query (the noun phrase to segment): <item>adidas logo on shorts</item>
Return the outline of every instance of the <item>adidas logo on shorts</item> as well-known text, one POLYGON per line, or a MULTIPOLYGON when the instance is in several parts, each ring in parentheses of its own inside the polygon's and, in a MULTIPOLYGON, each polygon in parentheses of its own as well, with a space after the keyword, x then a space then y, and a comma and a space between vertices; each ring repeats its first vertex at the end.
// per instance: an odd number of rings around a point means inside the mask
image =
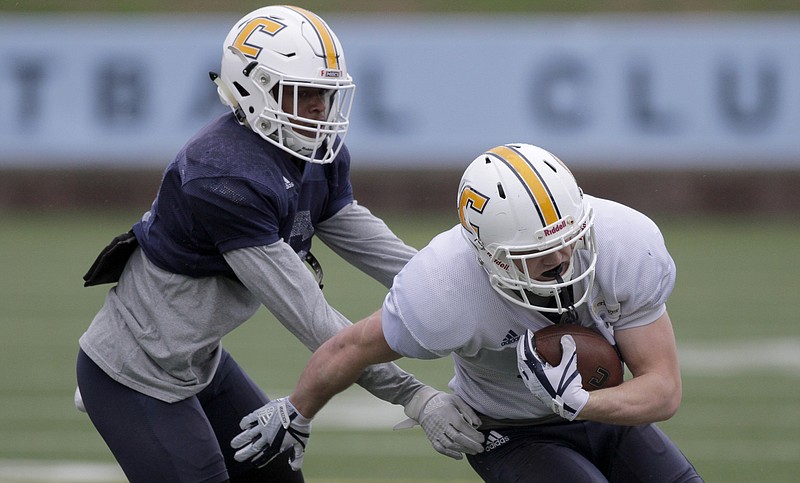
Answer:
POLYGON ((502 435, 493 430, 490 431, 486 441, 485 450, 487 452, 491 451, 508 442, 510 439, 509 437, 502 435))

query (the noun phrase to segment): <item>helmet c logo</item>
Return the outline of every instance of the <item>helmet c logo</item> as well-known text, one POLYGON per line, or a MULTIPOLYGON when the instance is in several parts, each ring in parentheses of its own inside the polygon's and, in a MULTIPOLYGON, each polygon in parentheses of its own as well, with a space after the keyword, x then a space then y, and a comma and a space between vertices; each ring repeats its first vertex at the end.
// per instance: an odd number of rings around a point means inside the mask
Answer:
POLYGON ((258 30, 273 36, 287 26, 272 19, 263 17, 257 17, 247 22, 247 23, 234 40, 232 45, 240 51, 246 56, 251 58, 256 59, 263 48, 247 43, 247 41, 252 34, 258 30))
POLYGON ((479 227, 469 222, 466 210, 469 209, 473 210, 479 213, 483 212, 489 200, 489 198, 472 189, 471 187, 465 186, 460 193, 458 211, 462 226, 470 232, 479 237, 479 227))

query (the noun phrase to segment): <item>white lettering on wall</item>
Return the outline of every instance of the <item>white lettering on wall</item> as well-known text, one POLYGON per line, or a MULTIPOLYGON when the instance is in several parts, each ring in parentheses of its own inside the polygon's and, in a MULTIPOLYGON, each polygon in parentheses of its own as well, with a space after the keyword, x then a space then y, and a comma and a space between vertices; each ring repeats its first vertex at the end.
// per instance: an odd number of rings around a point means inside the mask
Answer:
MULTIPOLYGON (((529 17, 411 16, 386 20, 371 16, 326 18, 343 43, 350 71, 358 85, 348 143, 358 166, 460 167, 488 148, 510 142, 530 142, 551 149, 573 165, 623 167, 782 167, 800 164, 800 70, 800 19, 771 16, 615 16, 581 17, 534 15, 529 17)), ((11 15, 0 19, 0 136, 0 166, 121 165, 164 166, 191 134, 214 116, 224 111, 207 71, 218 71, 221 43, 235 18, 168 16, 140 17, 88 16, 44 17, 11 15)))

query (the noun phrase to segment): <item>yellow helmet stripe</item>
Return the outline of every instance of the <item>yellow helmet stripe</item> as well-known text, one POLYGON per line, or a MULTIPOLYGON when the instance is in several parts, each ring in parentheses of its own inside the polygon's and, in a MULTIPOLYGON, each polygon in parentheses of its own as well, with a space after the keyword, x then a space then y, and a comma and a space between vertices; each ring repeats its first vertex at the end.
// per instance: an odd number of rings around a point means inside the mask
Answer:
POLYGON ((285 6, 298 13, 306 18, 312 25, 320 41, 323 51, 323 57, 325 58, 326 68, 331 69, 340 69, 336 47, 332 34, 328 27, 322 19, 314 13, 299 7, 291 6, 285 6))
POLYGON ((511 168, 516 175, 527 189, 532 201, 536 207, 543 225, 548 226, 556 222, 560 219, 559 211, 552 196, 547 186, 541 176, 533 165, 522 155, 516 150, 508 146, 499 146, 490 150, 489 153, 494 155, 511 168))

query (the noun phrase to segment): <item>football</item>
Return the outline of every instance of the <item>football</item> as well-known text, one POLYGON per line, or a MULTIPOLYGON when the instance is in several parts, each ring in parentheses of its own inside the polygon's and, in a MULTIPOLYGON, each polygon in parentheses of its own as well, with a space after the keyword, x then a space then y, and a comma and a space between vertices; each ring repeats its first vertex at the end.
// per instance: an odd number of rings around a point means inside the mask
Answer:
POLYGON ((536 352, 551 365, 555 366, 559 364, 562 356, 561 337, 568 334, 572 336, 576 344, 578 370, 581 375, 583 388, 589 391, 616 386, 622 383, 624 375, 623 364, 615 348, 599 333, 589 328, 573 324, 556 324, 539 330, 534 333, 536 352))

